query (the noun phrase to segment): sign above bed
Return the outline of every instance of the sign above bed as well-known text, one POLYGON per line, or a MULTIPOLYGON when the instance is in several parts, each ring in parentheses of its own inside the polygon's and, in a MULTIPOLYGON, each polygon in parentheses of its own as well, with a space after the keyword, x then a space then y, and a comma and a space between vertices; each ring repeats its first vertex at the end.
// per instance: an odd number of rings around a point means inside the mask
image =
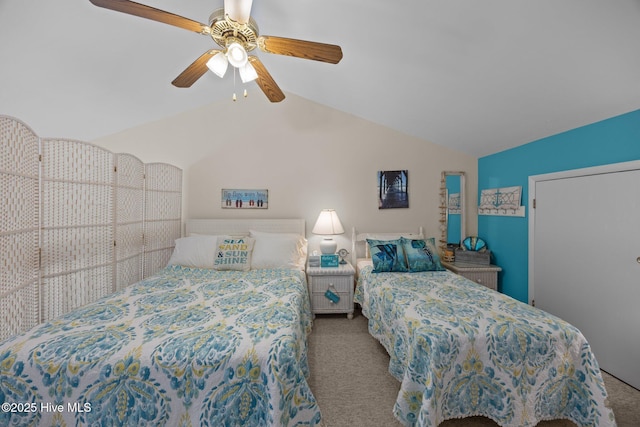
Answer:
POLYGON ((232 209, 268 209, 268 190, 264 189, 259 190, 243 189, 222 189, 221 203, 223 208, 232 209))

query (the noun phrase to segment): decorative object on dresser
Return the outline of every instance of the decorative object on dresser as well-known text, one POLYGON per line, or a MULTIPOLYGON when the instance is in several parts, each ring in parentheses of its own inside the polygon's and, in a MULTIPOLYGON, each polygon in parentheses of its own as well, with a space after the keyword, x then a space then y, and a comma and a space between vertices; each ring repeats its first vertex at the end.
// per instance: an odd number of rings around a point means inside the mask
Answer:
POLYGON ((450 260, 449 262, 457 261, 458 262, 487 265, 491 263, 491 253, 485 241, 478 237, 474 236, 467 236, 462 242, 460 246, 455 248, 454 260, 450 260))
POLYGON ((467 263, 458 261, 450 263, 443 260, 441 263, 444 267, 453 272, 469 279, 477 283, 487 287, 498 292, 498 272, 502 271, 502 268, 498 266, 489 264, 467 263))
POLYGON ((337 248, 337 244, 331 236, 344 233, 344 229, 335 210, 331 209, 323 209, 319 215, 312 232, 314 234, 328 236, 323 238, 322 242, 320 244, 320 249, 322 253, 327 255, 336 253, 337 248))
POLYGON ((339 263, 338 259, 338 255, 334 254, 324 254, 320 256, 321 260, 321 262, 320 266, 322 267, 326 267, 333 268, 338 267, 339 263))
POLYGON ((350 263, 340 264, 334 268, 327 268, 307 266, 307 272, 309 291, 311 302, 311 310, 313 314, 340 313, 347 313, 348 319, 352 319, 354 308, 353 299, 355 270, 350 263))
POLYGON ((346 258, 349 254, 349 252, 344 248, 343 248, 338 251, 338 255, 340 258, 339 264, 345 264, 347 263, 346 258))
POLYGON ((308 260, 308 265, 312 267, 320 267, 320 256, 315 254, 311 255, 309 255, 308 260))

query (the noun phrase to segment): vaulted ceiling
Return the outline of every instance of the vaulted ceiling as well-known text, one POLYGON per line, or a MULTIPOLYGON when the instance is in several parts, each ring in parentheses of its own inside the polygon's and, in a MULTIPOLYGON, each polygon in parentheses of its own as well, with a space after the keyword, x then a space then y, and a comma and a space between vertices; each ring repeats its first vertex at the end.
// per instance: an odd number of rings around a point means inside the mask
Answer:
MULTIPOLYGON (((640 0, 254 0, 252 14, 262 34, 339 44, 345 57, 335 65, 255 51, 282 90, 437 144, 443 145, 480 157, 640 108, 640 0)), ((223 80, 209 72, 188 89, 178 89, 169 83, 204 51, 216 47, 211 38, 168 25, 96 7, 87 0, 0 0, 0 112, 23 120, 42 136, 59 136, 87 141, 215 102, 229 103, 229 120, 243 115, 241 102, 232 105, 231 94, 245 88, 229 71, 223 80)), ((222 7, 223 0, 138 0, 144 4, 205 23, 214 10, 222 7)), ((264 97, 254 82, 248 84, 249 96, 264 97)), ((280 104, 268 103, 265 98, 264 108, 278 108, 280 104)))

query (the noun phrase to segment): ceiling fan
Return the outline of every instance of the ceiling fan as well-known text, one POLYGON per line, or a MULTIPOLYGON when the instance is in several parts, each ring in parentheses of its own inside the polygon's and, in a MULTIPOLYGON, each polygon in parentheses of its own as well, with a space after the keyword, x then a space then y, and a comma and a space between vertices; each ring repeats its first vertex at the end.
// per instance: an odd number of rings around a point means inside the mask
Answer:
POLYGON ((211 14, 208 25, 158 9, 128 0, 89 0, 96 6, 141 17, 171 25, 211 37, 221 49, 212 49, 205 52, 171 82, 175 87, 191 87, 209 68, 220 77, 224 75, 229 64, 238 69, 242 82, 255 81, 271 102, 280 102, 286 97, 257 56, 247 54, 257 47, 264 52, 336 64, 343 58, 340 46, 309 41, 272 36, 259 36, 257 23, 250 16, 252 0, 224 0, 224 8, 216 10, 211 14))

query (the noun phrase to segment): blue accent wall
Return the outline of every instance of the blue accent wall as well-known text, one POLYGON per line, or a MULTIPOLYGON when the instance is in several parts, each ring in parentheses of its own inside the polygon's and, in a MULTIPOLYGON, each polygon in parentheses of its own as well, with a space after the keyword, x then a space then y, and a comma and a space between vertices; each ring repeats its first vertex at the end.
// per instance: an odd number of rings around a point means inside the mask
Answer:
MULTIPOLYGON (((528 203, 528 176, 640 159, 640 109, 632 112, 545 138, 505 151, 478 159, 478 200, 482 189, 515 186, 522 186, 522 202, 525 207, 528 203)), ((504 269, 500 274, 500 291, 524 302, 528 302, 528 206, 526 217, 478 216, 478 236, 486 241, 494 256, 493 262, 504 269)))

